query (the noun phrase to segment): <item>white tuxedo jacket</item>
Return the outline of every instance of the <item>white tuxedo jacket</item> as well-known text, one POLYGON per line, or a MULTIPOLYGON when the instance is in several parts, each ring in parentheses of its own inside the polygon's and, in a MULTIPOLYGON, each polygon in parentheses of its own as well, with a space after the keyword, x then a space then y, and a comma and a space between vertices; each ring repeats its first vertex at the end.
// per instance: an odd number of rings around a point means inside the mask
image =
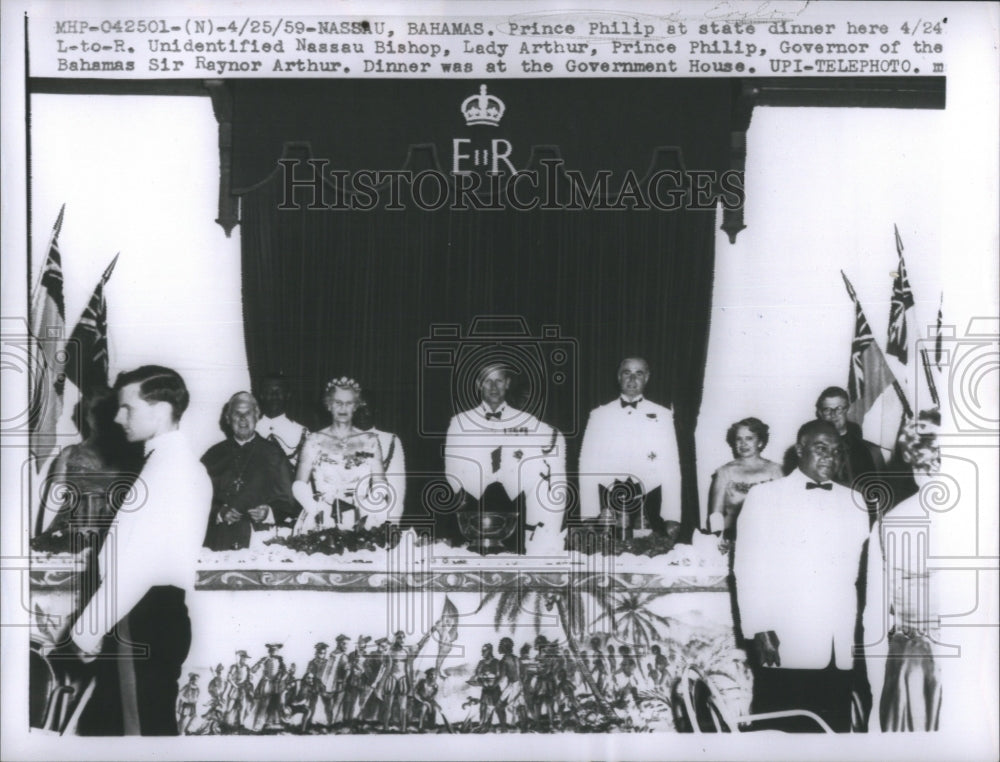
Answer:
POLYGON ((743 637, 770 630, 778 634, 781 668, 822 669, 829 665, 832 647, 838 669, 850 669, 857 608, 856 584, 862 550, 869 534, 868 516, 863 497, 836 483, 830 491, 806 488, 809 478, 798 469, 785 478, 753 486, 748 493, 737 522, 734 570, 743 637))
POLYGON ((661 487, 661 516, 662 520, 681 521, 681 478, 677 444, 671 409, 642 398, 634 408, 621 406, 620 397, 611 402, 591 410, 583 440, 579 465, 581 519, 596 518, 600 512, 599 485, 610 486, 616 479, 625 481, 630 477, 641 484, 644 494, 661 487))
POLYGON ((444 454, 446 475, 454 489, 462 489, 473 498, 479 499, 487 487, 494 482, 499 482, 512 500, 523 492, 525 496, 526 520, 528 524, 544 523, 543 535, 560 533, 567 494, 565 468, 565 439, 562 433, 528 413, 506 406, 500 408, 500 420, 485 418, 486 409, 482 406, 462 412, 452 418, 448 429, 444 454))

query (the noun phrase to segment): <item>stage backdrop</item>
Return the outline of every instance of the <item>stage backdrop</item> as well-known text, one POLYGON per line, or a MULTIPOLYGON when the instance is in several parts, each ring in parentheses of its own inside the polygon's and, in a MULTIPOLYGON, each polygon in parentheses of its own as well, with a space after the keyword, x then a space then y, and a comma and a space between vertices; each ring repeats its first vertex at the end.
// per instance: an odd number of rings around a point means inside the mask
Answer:
MULTIPOLYGON (((694 434, 702 393, 713 279, 716 210, 513 209, 506 199, 502 209, 424 211, 404 189, 396 211, 385 187, 372 211, 308 208, 319 196, 311 186, 286 195, 288 175, 278 159, 307 157, 328 161, 324 171, 399 170, 450 172, 459 153, 460 168, 482 173, 499 152, 498 170, 535 168, 543 177, 539 197, 552 191, 542 159, 562 160, 562 169, 579 172, 589 185, 600 170, 610 172, 606 202, 613 204, 630 171, 641 182, 662 168, 723 172, 728 167, 732 84, 724 80, 489 81, 487 94, 503 99, 500 124, 467 124, 461 104, 481 90, 479 81, 350 81, 336 82, 234 82, 233 189, 241 198, 244 322, 250 374, 281 370, 292 380, 296 393, 290 412, 312 428, 328 423, 317 403, 326 380, 346 373, 359 380, 374 408, 377 428, 397 432, 405 445, 408 471, 424 476, 441 472, 444 435, 450 416, 475 402, 471 384, 476 364, 497 347, 519 370, 513 399, 567 434, 569 470, 573 471, 589 410, 617 394, 616 367, 623 356, 640 354, 650 361, 652 376, 647 396, 674 409, 683 477, 683 519, 689 529, 699 521, 694 434)), ((422 476, 413 477, 408 487, 407 516, 421 516, 422 476)), ((325 205, 350 203, 331 183, 322 194, 325 205)), ((423 197, 433 202, 439 193, 435 178, 428 178, 423 197)), ((301 163, 293 177, 308 180, 314 170, 301 163)), ((566 199, 566 178, 558 176, 555 192, 566 199)))

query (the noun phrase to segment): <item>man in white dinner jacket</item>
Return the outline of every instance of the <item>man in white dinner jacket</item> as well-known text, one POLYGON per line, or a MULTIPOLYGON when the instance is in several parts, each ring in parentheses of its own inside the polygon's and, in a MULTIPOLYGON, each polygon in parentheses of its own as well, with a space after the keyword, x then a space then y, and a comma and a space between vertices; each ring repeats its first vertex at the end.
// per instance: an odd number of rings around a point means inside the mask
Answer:
POLYGON ((482 401, 477 407, 459 413, 451 419, 445 445, 445 473, 453 489, 463 491, 464 510, 480 510, 521 511, 523 507, 525 521, 505 545, 508 550, 521 550, 532 555, 560 553, 564 550, 563 515, 565 504, 565 439, 559 431, 527 412, 516 409, 506 402, 511 382, 510 370, 501 363, 489 363, 477 373, 476 385, 482 401))
POLYGON ((618 368, 620 397, 591 411, 583 439, 579 464, 581 519, 593 519, 609 509, 608 499, 620 509, 628 503, 639 507, 630 514, 631 527, 636 528, 642 523, 647 527, 677 531, 681 516, 681 479, 677 443, 671 410, 645 398, 644 391, 651 375, 648 363, 642 357, 626 357, 618 368))
POLYGON ((145 366, 119 375, 115 384, 120 405, 116 419, 130 442, 145 442, 146 461, 136 481, 134 505, 123 505, 114 518, 99 560, 100 585, 72 628, 72 645, 66 644, 61 653, 91 661, 98 657, 94 693, 80 716, 79 733, 86 735, 176 735, 178 731, 174 710, 178 693, 178 680, 191 643, 191 624, 185 599, 194 586, 197 561, 212 502, 212 482, 179 428, 190 398, 182 377, 174 370, 160 366, 145 366))
MULTIPOLYGON (((752 713, 800 709, 814 711, 837 732, 849 731, 851 719, 852 649, 858 605, 856 586, 863 549, 868 536, 868 516, 864 500, 850 489, 833 482, 843 454, 837 430, 831 423, 815 420, 801 426, 797 438, 798 468, 785 478, 755 486, 749 491, 739 517, 734 569, 743 636, 751 640, 755 666, 752 713)), ((775 726, 785 730, 819 729, 795 719, 784 719, 775 726)))

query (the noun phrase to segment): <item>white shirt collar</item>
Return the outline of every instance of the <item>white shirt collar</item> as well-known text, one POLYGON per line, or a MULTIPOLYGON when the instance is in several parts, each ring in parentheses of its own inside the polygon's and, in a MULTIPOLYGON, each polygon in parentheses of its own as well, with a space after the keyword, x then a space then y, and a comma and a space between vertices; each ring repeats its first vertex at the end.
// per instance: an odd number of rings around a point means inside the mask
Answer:
POLYGON ((148 440, 144 444, 144 452, 147 457, 156 449, 164 447, 170 447, 176 444, 183 442, 183 436, 179 428, 173 429, 155 436, 148 440))
POLYGON ((479 411, 485 418, 487 414, 492 416, 491 420, 496 420, 496 415, 500 413, 500 419, 504 418, 508 409, 507 403, 502 403, 495 411, 490 409, 484 401, 479 407, 479 411))

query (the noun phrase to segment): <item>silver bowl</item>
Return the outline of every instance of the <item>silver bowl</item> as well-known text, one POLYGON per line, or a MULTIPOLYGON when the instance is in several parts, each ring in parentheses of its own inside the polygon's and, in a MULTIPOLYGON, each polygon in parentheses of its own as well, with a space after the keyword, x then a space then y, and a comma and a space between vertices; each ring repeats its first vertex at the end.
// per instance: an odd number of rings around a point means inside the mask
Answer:
POLYGON ((484 555, 505 550, 503 544, 516 530, 518 523, 518 513, 504 513, 485 511, 466 511, 457 513, 459 528, 463 536, 469 543, 470 550, 484 555))

